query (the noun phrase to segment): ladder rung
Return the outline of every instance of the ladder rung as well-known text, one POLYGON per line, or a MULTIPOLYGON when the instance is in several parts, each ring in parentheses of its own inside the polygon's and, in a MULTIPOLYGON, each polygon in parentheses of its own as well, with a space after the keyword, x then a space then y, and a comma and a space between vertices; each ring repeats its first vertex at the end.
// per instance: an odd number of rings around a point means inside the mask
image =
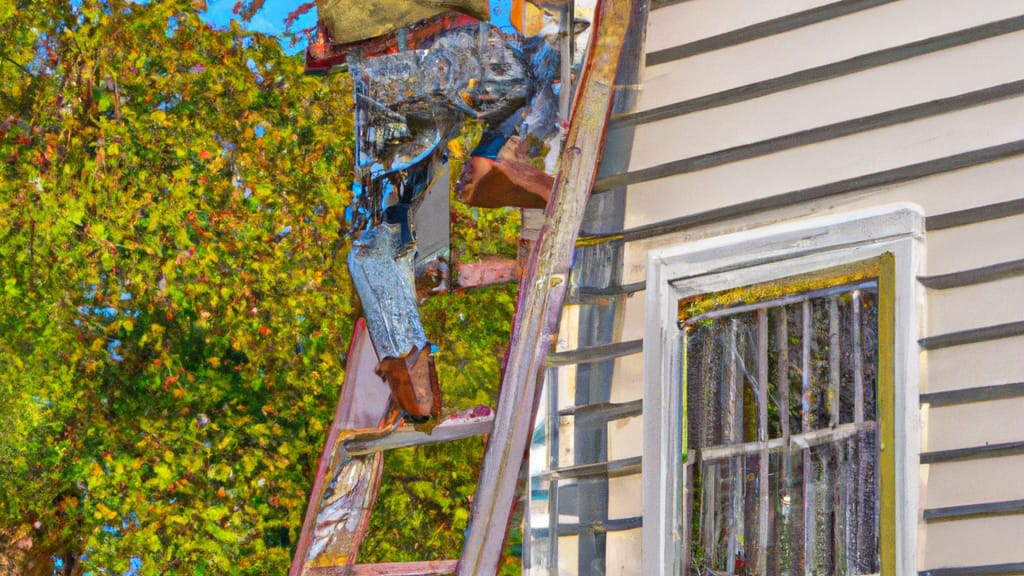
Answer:
POLYGON ((489 433, 493 426, 494 412, 490 411, 486 416, 470 417, 456 415, 448 418, 432 429, 429 433, 420 431, 411 426, 402 426, 385 435, 375 433, 364 439, 357 435, 345 440, 345 452, 349 455, 359 455, 399 448, 432 444, 462 439, 477 435, 489 433))
POLYGON ((457 559, 456 560, 404 562, 367 564, 357 564, 350 567, 343 566, 323 567, 307 567, 304 573, 313 576, 430 576, 454 573, 458 563, 457 559))

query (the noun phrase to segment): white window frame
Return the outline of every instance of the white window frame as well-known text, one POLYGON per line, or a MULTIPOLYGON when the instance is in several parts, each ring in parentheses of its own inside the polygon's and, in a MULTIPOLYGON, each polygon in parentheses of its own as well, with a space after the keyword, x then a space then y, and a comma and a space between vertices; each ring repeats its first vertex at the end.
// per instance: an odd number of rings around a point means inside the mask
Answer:
POLYGON ((921 261, 924 216, 919 206, 898 204, 864 210, 787 222, 649 251, 647 262, 646 326, 644 336, 643 574, 665 576, 681 574, 681 542, 689 534, 683 529, 680 510, 682 478, 681 456, 681 332, 677 326, 677 304, 680 299, 823 270, 891 253, 894 257, 895 325, 894 340, 895 500, 896 565, 898 574, 915 574, 919 484, 918 463, 920 446, 919 371, 920 304, 923 296, 916 281, 921 261))

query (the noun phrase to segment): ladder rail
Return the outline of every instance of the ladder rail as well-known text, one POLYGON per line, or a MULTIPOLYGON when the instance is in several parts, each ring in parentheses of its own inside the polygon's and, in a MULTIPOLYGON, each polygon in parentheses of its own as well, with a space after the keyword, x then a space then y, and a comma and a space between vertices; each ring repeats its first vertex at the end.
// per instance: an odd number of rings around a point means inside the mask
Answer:
POLYGON ((596 177, 613 101, 615 79, 626 34, 637 3, 633 0, 600 0, 596 8, 589 49, 574 102, 568 133, 561 155, 561 166, 545 215, 545 223, 535 244, 523 278, 490 442, 487 446, 473 503, 469 528, 457 574, 467 576, 495 574, 511 519, 516 486, 532 429, 540 394, 539 380, 554 339, 567 289, 572 255, 590 192, 596 177))
MULTIPOLYGON (((369 340, 364 320, 360 319, 354 328, 348 351, 350 359, 337 405, 317 467, 301 531, 288 576, 300 576, 303 572, 309 550, 313 542, 316 523, 333 470, 345 458, 335 450, 344 448, 345 440, 354 430, 373 429, 379 427, 386 418, 391 403, 389 387, 373 370, 377 362, 377 355, 369 340)), ((374 494, 379 487, 379 483, 369 488, 374 494)), ((354 548, 358 550, 358 537, 354 548)))

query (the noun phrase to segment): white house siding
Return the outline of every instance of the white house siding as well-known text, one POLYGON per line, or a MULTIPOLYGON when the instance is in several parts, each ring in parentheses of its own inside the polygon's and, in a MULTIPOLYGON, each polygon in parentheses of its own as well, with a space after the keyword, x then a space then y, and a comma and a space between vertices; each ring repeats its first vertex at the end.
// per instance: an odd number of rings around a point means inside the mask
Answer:
MULTIPOLYGON (((614 116, 602 173, 593 193, 595 224, 583 226, 576 264, 582 268, 564 318, 560 354, 566 363, 589 354, 607 363, 611 405, 629 404, 642 397, 642 352, 636 347, 644 332, 646 255, 650 249, 801 218, 897 202, 915 202, 926 214, 924 257, 919 283, 921 364, 920 513, 915 568, 922 574, 1024 574, 1024 335, 1024 3, 1020 0, 688 0, 651 7, 646 30, 646 66, 637 82, 624 87, 632 110, 614 116), (598 328, 582 316, 611 311, 598 328), (618 227, 608 216, 616 204, 621 212, 618 227)), ((605 540, 607 574, 639 574, 637 527, 605 540)), ((636 413, 607 423, 607 460, 628 460, 642 441, 636 413)), ((623 518, 641 513, 638 473, 610 480, 608 515, 623 518)), ((590 574, 586 568, 560 563, 566 573, 590 574)))

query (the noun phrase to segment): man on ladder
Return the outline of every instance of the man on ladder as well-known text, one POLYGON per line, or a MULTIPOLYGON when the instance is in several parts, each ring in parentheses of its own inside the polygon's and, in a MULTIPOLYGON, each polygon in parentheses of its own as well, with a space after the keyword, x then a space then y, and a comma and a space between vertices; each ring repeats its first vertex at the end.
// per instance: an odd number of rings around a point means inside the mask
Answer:
POLYGON ((406 418, 418 423, 440 415, 440 393, 431 348, 419 319, 415 275, 417 261, 414 217, 417 206, 447 160, 447 143, 459 133, 466 119, 482 123, 485 131, 459 181, 461 197, 473 206, 544 207, 553 179, 530 161, 557 145, 559 121, 554 85, 559 65, 557 53, 542 35, 526 39, 521 34, 523 6, 505 0, 440 6, 433 0, 377 0, 373 1, 325 0, 320 3, 320 41, 308 51, 309 69, 320 72, 343 60, 354 80, 356 143, 356 202, 352 209, 354 241, 348 261, 372 341, 381 360, 378 369, 406 418), (392 15, 383 23, 366 17, 374 12, 392 15))
MULTIPOLYGON (((348 261, 377 359, 376 374, 386 382, 392 399, 405 419, 420 423, 441 415, 441 398, 431 348, 419 319, 415 272, 417 268, 415 212, 447 158, 448 141, 458 135, 465 120, 479 121, 485 131, 458 181, 462 199, 471 205, 540 208, 546 204, 554 179, 539 165, 554 172, 561 130, 555 84, 560 63, 553 39, 542 36, 523 38, 523 5, 506 0, 488 5, 438 6, 434 0, 323 0, 320 4, 319 41, 307 50, 307 71, 323 72, 344 63, 354 80, 356 143, 355 202, 351 209, 354 243, 348 261), (391 15, 385 23, 367 17, 374 12, 391 15)), ((352 566, 380 480, 380 455, 348 456, 345 451, 345 440, 385 420, 378 379, 360 373, 360 365, 375 356, 360 339, 361 328, 357 326, 338 410, 321 461, 291 573, 295 576, 331 566, 352 566)))

